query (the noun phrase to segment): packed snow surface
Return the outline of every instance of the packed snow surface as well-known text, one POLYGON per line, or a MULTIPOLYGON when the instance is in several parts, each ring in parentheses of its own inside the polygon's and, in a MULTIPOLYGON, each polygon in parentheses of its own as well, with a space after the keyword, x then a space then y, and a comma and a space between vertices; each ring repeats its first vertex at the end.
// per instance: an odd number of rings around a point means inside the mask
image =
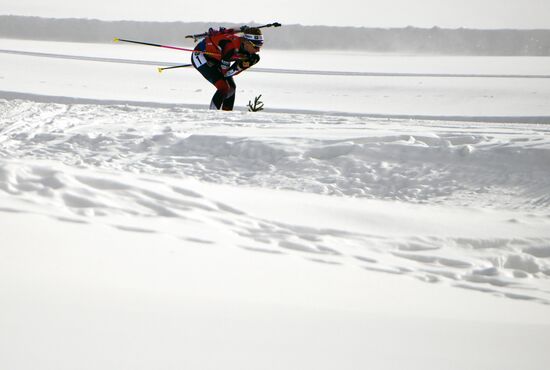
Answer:
POLYGON ((262 51, 262 71, 237 76, 237 112, 216 112, 205 110, 213 90, 193 69, 157 73, 152 66, 136 64, 136 60, 170 61, 168 54, 132 47, 1 40, 0 81, 0 272, 0 367, 15 369, 127 368, 274 369, 451 369, 545 369, 549 362, 550 288, 550 126, 548 58, 424 58, 423 63, 409 57, 322 53, 312 60, 292 59, 300 52, 262 51), (247 112, 243 107, 260 92, 267 107, 264 112, 247 112), (289 73, 289 69, 326 72, 332 68, 349 74, 289 73), (367 70, 389 76, 352 75, 367 70), (472 77, 477 74, 499 74, 495 77, 472 77), (91 60, 86 57, 108 58, 112 61, 91 60))

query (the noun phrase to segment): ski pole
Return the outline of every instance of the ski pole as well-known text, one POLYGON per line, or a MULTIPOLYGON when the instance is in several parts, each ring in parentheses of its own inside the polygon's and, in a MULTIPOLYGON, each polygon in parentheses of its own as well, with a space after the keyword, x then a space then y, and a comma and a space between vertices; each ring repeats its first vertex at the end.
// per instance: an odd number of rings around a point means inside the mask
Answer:
MULTIPOLYGON (((189 67, 194 66, 191 64, 184 64, 182 65, 178 65, 166 67, 158 67, 157 69, 159 73, 161 73, 165 70, 179 68, 189 67)), ((239 59, 238 55, 236 55, 234 60, 238 60, 239 59)))
POLYGON ((179 65, 167 67, 161 67, 157 68, 158 72, 160 73, 165 70, 178 68, 189 67, 193 65, 191 64, 182 64, 184 65, 179 65))
POLYGON ((187 51, 192 52, 196 52, 204 54, 213 55, 219 55, 218 53, 214 53, 202 51, 197 51, 192 49, 173 46, 168 45, 164 45, 152 43, 137 41, 130 40, 117 38, 114 38, 114 42, 124 42, 137 44, 165 48, 177 50, 187 51))

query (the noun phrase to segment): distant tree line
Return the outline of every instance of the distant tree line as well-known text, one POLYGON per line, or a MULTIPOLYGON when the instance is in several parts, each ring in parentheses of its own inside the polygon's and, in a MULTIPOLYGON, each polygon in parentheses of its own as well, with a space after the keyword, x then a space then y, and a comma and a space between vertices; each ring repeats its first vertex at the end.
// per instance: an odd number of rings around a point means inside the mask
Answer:
MULTIPOLYGON (((352 50, 382 53, 407 53, 461 55, 543 56, 550 56, 550 30, 493 30, 425 28, 408 27, 404 28, 375 28, 285 25, 276 29, 265 29, 266 47, 277 49, 323 49, 352 50)), ((210 27, 237 27, 242 24, 194 22, 149 22, 127 21, 106 21, 87 19, 58 19, 18 16, 0 16, 0 38, 9 38, 60 41, 106 43, 112 41, 114 37, 131 38, 146 41, 179 45, 192 45, 192 41, 183 37, 188 34, 204 32, 210 27)))

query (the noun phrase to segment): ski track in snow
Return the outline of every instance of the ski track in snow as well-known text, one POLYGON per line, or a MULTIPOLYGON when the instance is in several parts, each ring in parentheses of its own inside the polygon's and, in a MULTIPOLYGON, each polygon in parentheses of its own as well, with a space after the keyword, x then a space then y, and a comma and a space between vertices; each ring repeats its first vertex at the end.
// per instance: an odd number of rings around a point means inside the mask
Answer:
POLYGON ((221 119, 217 113, 181 108, 154 108, 130 106, 72 105, 5 100, 1 108, 0 134, 1 150, 4 155, 37 159, 56 159, 70 165, 91 165, 107 169, 184 177, 188 176, 205 181, 235 185, 248 185, 332 195, 341 195, 422 203, 426 202, 465 206, 478 206, 528 210, 535 209, 546 210, 550 204, 548 171, 550 166, 550 126, 517 124, 512 125, 436 123, 432 122, 380 121, 358 117, 288 114, 257 114, 235 113, 221 119), (284 129, 300 133, 298 137, 286 137, 284 129))
MULTIPOLYGON (((461 78, 493 78, 550 79, 550 75, 534 74, 489 74, 427 73, 400 73, 364 72, 342 71, 305 70, 272 68, 256 68, 249 70, 249 72, 269 73, 290 74, 318 75, 325 76, 345 76, 368 77, 436 77, 461 78)), ((159 66, 170 66, 179 65, 179 62, 169 62, 113 58, 72 55, 25 51, 0 49, 0 53, 26 56, 89 61, 128 64, 159 66)))
POLYGON ((351 116, 253 113, 223 113, 174 107, 168 108, 116 105, 41 103, 16 99, 0 101, 0 196, 16 201, 17 206, 0 206, 0 212, 29 212, 43 214, 67 222, 100 222, 128 232, 160 233, 201 244, 213 243, 206 232, 169 227, 155 229, 147 224, 147 218, 166 218, 167 224, 186 222, 206 230, 210 227, 224 228, 240 248, 251 252, 297 256, 328 265, 354 265, 367 270, 413 277, 429 283, 440 283, 516 299, 550 303, 550 237, 502 237, 474 238, 430 235, 392 236, 292 224, 259 218, 210 198, 199 190, 179 184, 183 178, 207 182, 290 190, 299 192, 424 204, 496 209, 514 212, 519 218, 508 221, 514 223, 529 219, 537 223, 548 223, 550 218, 550 125, 384 121, 351 116))

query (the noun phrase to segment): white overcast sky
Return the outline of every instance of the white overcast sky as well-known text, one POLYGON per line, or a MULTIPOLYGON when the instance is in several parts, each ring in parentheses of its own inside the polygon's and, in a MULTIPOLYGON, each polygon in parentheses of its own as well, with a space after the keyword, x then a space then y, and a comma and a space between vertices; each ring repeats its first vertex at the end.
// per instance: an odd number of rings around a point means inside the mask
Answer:
POLYGON ((205 0, 201 1, 173 0, 0 0, 0 14, 5 15, 11 14, 63 18, 89 18, 109 20, 186 21, 217 21, 243 23, 254 21, 262 23, 278 21, 284 24, 381 27, 402 27, 406 26, 427 27, 435 26, 453 28, 463 27, 492 29, 497 28, 539 28, 550 29, 550 0, 268 0, 205 0))

